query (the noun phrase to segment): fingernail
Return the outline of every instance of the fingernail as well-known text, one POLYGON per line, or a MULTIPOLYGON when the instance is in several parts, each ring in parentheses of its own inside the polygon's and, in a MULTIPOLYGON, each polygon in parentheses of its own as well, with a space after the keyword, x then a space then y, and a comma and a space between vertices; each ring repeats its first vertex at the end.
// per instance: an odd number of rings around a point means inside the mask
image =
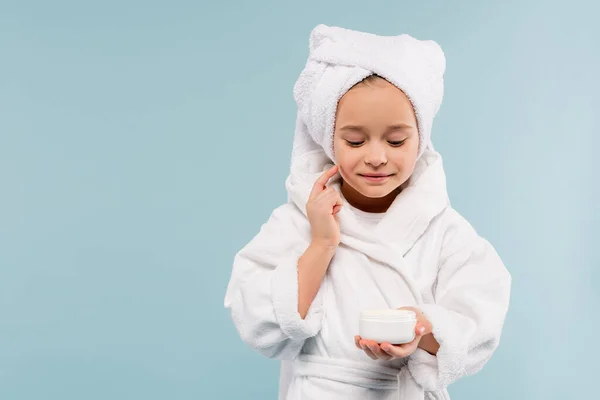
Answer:
POLYGON ((425 329, 425 327, 421 326, 419 329, 419 333, 422 334, 424 333, 425 329))

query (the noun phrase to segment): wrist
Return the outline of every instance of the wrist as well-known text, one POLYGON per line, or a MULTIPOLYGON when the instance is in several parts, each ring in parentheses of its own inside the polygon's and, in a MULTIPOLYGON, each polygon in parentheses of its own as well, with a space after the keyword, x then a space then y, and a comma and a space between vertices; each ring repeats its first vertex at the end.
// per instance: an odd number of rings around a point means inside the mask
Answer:
POLYGON ((333 256, 337 248, 337 244, 333 244, 333 243, 322 240, 315 240, 313 239, 310 244, 309 248, 310 248, 316 252, 321 253, 330 254, 333 256))

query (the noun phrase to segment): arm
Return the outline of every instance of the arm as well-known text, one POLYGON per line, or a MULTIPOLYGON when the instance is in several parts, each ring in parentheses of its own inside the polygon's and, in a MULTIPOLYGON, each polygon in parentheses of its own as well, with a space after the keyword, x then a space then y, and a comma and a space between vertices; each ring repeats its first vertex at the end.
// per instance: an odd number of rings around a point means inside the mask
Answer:
POLYGON ((318 292, 332 258, 335 253, 335 248, 317 243, 312 242, 300 258, 298 264, 298 311, 302 319, 305 318, 312 303, 318 292))
POLYGON ((427 304, 420 306, 421 310, 432 326, 432 337, 424 342, 424 349, 417 350, 409 359, 409 369, 415 380, 427 391, 441 390, 465 375, 470 375, 479 371, 490 358, 498 346, 509 303, 511 277, 493 247, 484 239, 478 236, 474 230, 465 220, 461 219, 447 231, 447 242, 443 246, 435 294, 435 304, 427 304))
POLYGON ((285 205, 275 210, 256 236, 241 250, 235 256, 232 273, 225 298, 225 307, 229 309, 234 324, 242 340, 251 347, 266 357, 281 359, 294 359, 300 351, 306 339, 317 334, 321 328, 322 308, 322 296, 319 290, 322 279, 313 278, 306 272, 310 263, 325 265, 325 253, 318 248, 309 246, 300 236, 291 219, 289 206, 285 205), (303 290, 299 294, 299 279, 303 290))

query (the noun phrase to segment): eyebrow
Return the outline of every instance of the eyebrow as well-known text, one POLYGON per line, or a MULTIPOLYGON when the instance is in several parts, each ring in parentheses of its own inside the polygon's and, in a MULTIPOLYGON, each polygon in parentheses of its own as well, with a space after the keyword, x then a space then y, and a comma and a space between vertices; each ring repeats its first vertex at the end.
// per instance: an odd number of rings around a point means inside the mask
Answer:
MULTIPOLYGON (((386 128, 386 132, 388 132, 398 130, 413 129, 414 127, 415 126, 409 124, 403 123, 397 123, 399 124, 394 124, 389 126, 386 128)), ((366 129, 362 126, 358 125, 346 125, 339 129, 341 130, 348 131, 356 131, 367 134, 366 133, 366 129)))

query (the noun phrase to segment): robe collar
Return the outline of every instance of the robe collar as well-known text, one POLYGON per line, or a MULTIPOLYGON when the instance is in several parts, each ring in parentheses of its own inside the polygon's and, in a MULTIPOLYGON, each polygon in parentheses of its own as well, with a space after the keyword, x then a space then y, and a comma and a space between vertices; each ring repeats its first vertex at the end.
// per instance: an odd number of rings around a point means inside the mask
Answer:
MULTIPOLYGON (((427 150, 418 160, 407 186, 398 194, 375 229, 366 229, 351 210, 346 199, 342 196, 343 206, 338 214, 342 242, 349 245, 363 242, 366 249, 373 249, 382 244, 393 247, 395 253, 403 256, 410 250, 425 231, 433 219, 437 216, 450 204, 446 186, 446 179, 441 155, 433 150, 427 150)), ((290 200, 307 216, 306 204, 315 181, 322 173, 333 165, 323 151, 316 150, 297 158, 286 181, 286 186, 290 200)), ((330 181, 327 186, 331 186, 340 191, 341 178, 338 173, 330 181)))

